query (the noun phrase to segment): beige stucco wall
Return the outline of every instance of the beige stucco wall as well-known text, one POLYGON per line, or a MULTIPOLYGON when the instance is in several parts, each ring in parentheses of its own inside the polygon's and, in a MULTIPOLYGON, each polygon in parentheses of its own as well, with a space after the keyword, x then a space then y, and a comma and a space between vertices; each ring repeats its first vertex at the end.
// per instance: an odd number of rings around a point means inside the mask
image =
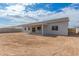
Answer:
POLYGON ((58 23, 52 23, 48 24, 48 27, 46 33, 50 35, 52 34, 59 35, 68 35, 68 22, 62 22, 58 23), (58 31, 52 30, 52 28, 51 30, 52 26, 58 26, 58 31))

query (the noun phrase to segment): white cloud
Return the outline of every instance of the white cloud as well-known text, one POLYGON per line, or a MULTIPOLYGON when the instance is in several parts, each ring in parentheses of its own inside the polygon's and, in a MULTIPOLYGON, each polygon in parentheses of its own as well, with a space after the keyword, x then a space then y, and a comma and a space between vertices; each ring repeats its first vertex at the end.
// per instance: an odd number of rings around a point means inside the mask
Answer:
POLYGON ((25 15, 33 17, 41 20, 40 18, 50 14, 52 14, 54 13, 46 10, 40 9, 35 11, 30 11, 25 14, 25 15))
POLYGON ((26 6, 31 5, 31 6, 36 4, 34 3, 19 3, 19 5, 23 5, 26 6))
POLYGON ((13 19, 12 22, 15 22, 13 21, 18 22, 25 22, 23 23, 27 22, 26 23, 30 22, 34 22, 42 19, 39 18, 46 16, 45 15, 51 14, 52 12, 41 9, 40 10, 34 11, 30 11, 25 13, 24 16, 20 15, 21 14, 13 16, 12 15, 10 16, 9 14, 8 18, 13 19))
POLYGON ((6 12, 10 14, 16 14, 14 15, 19 14, 24 10, 25 10, 25 7, 21 5, 15 4, 17 5, 15 5, 8 7, 7 8, 6 12))
POLYGON ((10 4, 10 6, 8 6, 4 9, 6 10, 2 10, 1 8, 0 13, 0 15, 5 15, 3 16, 12 15, 24 15, 25 11, 23 10, 25 10, 25 6, 32 5, 33 5, 33 3, 29 3, 23 4, 25 3, 18 3, 20 4, 14 3, 16 4, 10 4))
MULTIPOLYGON (((5 16, 9 15, 7 16, 11 15, 15 15, 26 16, 24 17, 28 16, 37 18, 50 14, 52 13, 49 11, 47 11, 42 9, 34 11, 30 11, 26 12, 23 10, 25 10, 25 6, 32 5, 34 5, 34 3, 25 3, 27 4, 22 3, 24 4, 20 3, 18 4, 9 4, 11 5, 5 8, 7 9, 3 10, 0 10, 0 16, 5 16)), ((31 8, 30 7, 30 9, 31 9, 31 8)))
MULTIPOLYGON (((9 24, 8 22, 6 26, 6 24, 0 24, 0 27, 3 27, 11 25, 9 26, 14 25, 16 25, 30 22, 30 21, 26 19, 30 19, 26 17, 22 17, 26 14, 23 13, 25 13, 24 9, 25 11, 25 6, 32 5, 34 4, 32 3, 28 4, 30 3, 23 4, 25 3, 21 4, 23 3, 15 4, 17 3, 13 4, 8 4, 11 6, 8 6, 4 9, 0 9, 0 17, 6 18, 7 22, 9 18, 9 24)), ((32 19, 31 20, 32 22, 32 19)))
POLYGON ((8 7, 7 6, 5 10, 0 10, 0 14, 2 14, 6 16, 9 15, 18 15, 23 13, 23 10, 26 8, 24 6, 19 4, 14 4, 16 5, 12 5, 8 7))

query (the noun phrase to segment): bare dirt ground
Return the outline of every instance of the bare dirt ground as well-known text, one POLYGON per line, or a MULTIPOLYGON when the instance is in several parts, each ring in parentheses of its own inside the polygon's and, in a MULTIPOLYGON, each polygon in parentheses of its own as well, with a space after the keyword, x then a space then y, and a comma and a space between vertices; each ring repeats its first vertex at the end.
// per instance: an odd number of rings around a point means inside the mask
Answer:
POLYGON ((5 56, 52 56, 57 55, 55 56, 59 55, 57 56, 64 56, 62 55, 67 56, 71 55, 72 56, 79 55, 79 36, 45 36, 35 35, 31 35, 24 33, 1 33, 0 36, 0 55, 5 56))

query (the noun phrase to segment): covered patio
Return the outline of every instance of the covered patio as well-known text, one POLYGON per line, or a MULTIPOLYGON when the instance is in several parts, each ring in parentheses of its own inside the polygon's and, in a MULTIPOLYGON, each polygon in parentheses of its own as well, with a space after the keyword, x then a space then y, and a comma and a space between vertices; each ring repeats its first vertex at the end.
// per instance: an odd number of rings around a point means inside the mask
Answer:
POLYGON ((45 35, 46 34, 47 26, 46 24, 35 24, 33 25, 33 24, 26 27, 28 29, 26 31, 33 34, 40 34, 45 35))

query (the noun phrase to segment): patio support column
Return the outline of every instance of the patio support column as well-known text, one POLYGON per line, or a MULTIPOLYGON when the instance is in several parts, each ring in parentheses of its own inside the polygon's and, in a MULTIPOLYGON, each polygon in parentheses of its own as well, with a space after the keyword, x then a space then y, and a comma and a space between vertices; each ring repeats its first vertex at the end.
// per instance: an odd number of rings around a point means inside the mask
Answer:
POLYGON ((44 28, 42 23, 42 35, 44 35, 44 28))
POLYGON ((30 26, 30 33, 32 33, 32 26, 30 26))
POLYGON ((25 27, 23 27, 22 31, 25 32, 25 27))

